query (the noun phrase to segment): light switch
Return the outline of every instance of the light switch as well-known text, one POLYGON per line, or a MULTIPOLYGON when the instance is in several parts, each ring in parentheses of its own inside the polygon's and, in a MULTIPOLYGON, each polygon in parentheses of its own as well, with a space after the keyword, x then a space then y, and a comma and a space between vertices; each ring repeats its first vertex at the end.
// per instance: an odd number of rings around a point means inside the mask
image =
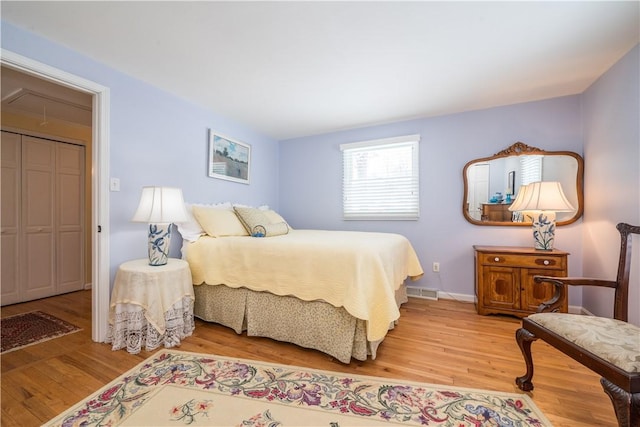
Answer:
POLYGON ((117 178, 111 178, 110 181, 110 189, 113 193, 114 192, 120 191, 120 180, 117 178))

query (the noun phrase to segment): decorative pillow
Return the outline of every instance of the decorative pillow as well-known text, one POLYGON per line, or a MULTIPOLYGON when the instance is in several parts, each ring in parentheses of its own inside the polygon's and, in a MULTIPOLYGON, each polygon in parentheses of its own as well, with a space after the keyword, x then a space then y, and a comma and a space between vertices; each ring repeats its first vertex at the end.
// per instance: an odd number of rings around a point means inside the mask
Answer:
POLYGON ((281 215, 279 215, 276 211, 269 209, 263 211, 264 214, 270 222, 274 224, 277 223, 283 222, 287 224, 290 230, 291 228, 281 215))
POLYGON ((234 236, 248 236, 247 232, 233 210, 199 206, 194 205, 192 209, 194 216, 208 235, 213 237, 234 236))
POLYGON ((260 210, 256 208, 248 207, 244 207, 236 205, 233 208, 238 218, 241 222, 245 228, 248 233, 251 234, 252 229, 256 226, 260 225, 263 226, 271 223, 268 218, 264 215, 264 211, 260 210))
POLYGON ((277 236, 281 235, 288 234, 289 228, 286 222, 279 222, 263 225, 257 225, 252 229, 251 236, 256 237, 268 237, 277 236))
POLYGON ((196 241, 203 235, 207 234, 194 216, 192 210, 193 206, 209 207, 214 208, 232 210, 232 205, 228 201, 223 203, 215 204, 195 204, 185 203, 185 207, 189 217, 189 221, 178 223, 176 223, 177 228, 183 239, 192 242, 196 241))
POLYGON ((273 224, 265 213, 268 212, 260 209, 259 209, 234 206, 234 210, 247 231, 251 236, 258 237, 266 237, 276 235, 280 235, 288 233, 288 227, 284 221, 273 224))

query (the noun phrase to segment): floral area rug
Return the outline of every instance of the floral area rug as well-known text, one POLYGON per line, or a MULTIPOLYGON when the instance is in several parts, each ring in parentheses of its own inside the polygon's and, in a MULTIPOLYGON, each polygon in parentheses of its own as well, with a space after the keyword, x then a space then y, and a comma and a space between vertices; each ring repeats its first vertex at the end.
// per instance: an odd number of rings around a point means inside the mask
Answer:
POLYGON ((257 427, 298 426, 382 426, 386 425, 474 427, 487 426, 551 426, 549 422, 526 395, 449 387, 307 369, 298 367, 169 350, 161 350, 93 395, 47 423, 46 426, 177 426, 181 425, 257 427))
POLYGON ((82 329, 74 325, 56 317, 40 311, 34 311, 0 319, 1 331, 0 341, 1 347, 1 353, 5 353, 75 332, 81 331, 82 329))

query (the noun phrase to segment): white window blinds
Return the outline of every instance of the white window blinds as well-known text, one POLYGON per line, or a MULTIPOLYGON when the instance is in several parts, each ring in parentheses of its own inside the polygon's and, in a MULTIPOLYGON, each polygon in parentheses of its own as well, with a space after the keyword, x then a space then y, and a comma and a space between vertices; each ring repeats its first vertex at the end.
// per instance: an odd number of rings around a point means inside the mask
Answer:
POLYGON ((418 146, 420 134, 340 145, 343 155, 343 213, 345 219, 416 220, 419 216, 419 165, 418 146))
POLYGON ((520 158, 520 165, 521 185, 526 185, 533 182, 537 182, 542 180, 542 155, 527 155, 520 158))

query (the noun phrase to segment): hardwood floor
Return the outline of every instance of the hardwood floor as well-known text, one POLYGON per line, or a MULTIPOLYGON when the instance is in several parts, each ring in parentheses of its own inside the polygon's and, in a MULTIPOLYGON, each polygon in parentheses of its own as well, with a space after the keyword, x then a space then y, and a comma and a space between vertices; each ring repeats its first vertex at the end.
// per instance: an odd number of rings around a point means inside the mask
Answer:
MULTIPOLYGON (((354 361, 347 366, 322 353, 269 339, 239 335, 225 327, 196 320, 194 335, 183 341, 180 350, 281 363, 342 372, 448 385, 514 392, 519 392, 513 378, 524 373, 524 362, 513 335, 521 322, 511 317, 477 315, 473 304, 447 300, 433 301, 412 298, 402 309, 402 319, 379 348, 377 359, 364 362, 354 361)), ((1 355, 1 426, 39 426, 117 377, 154 353, 144 351, 134 356, 123 350, 112 352, 110 345, 91 342, 91 295, 89 290, 41 300, 1 308, 1 317, 34 310, 42 310, 82 327, 83 331, 1 355)), ((534 378, 535 390, 529 394, 537 405, 555 426, 617 426, 611 403, 600 387, 598 376, 539 340, 532 345, 536 371, 534 378)))

